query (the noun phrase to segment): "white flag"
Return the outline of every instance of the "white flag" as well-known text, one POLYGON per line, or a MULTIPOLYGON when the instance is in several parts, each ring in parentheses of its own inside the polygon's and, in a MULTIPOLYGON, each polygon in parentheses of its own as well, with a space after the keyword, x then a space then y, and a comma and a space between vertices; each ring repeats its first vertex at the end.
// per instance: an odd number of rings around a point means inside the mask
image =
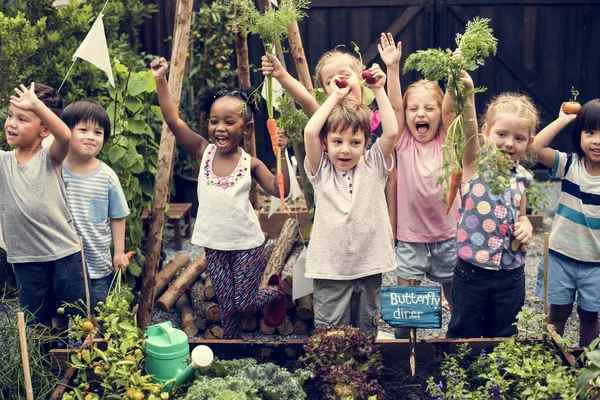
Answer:
POLYGON ((76 58, 80 58, 89 62, 107 74, 110 83, 114 88, 115 86, 110 61, 103 22, 102 18, 104 14, 100 14, 97 18, 87 35, 73 56, 73 61, 76 58))

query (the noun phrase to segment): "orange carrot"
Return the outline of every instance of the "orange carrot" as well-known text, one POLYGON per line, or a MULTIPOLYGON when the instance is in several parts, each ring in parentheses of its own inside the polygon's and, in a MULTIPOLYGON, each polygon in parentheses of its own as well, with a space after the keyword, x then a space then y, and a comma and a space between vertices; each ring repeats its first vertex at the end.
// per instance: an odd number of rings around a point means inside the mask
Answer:
POLYGON ((130 251, 126 253, 125 256, 129 259, 130 259, 137 253, 134 251, 130 251))
POLYGON ((275 174, 277 185, 278 185, 279 195, 282 204, 282 208, 285 208, 284 184, 284 178, 283 173, 280 171, 275 174))
POLYGON ((277 155, 279 146, 278 132, 276 120, 272 118, 268 118, 270 119, 267 119, 267 127, 272 143, 272 147, 275 155, 277 155))
POLYGON ((449 185, 447 201, 446 216, 449 212, 456 196, 462 179, 463 171, 462 169, 459 170, 453 169, 451 175, 449 185))

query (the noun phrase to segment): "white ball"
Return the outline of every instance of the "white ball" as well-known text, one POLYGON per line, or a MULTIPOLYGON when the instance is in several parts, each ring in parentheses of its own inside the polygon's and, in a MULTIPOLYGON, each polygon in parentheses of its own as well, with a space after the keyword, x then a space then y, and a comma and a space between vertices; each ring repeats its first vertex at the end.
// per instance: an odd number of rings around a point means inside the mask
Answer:
POLYGON ((191 355, 192 363, 199 367, 204 367, 209 365, 212 363, 214 356, 213 352, 208 346, 204 345, 200 345, 195 347, 192 351, 191 355))

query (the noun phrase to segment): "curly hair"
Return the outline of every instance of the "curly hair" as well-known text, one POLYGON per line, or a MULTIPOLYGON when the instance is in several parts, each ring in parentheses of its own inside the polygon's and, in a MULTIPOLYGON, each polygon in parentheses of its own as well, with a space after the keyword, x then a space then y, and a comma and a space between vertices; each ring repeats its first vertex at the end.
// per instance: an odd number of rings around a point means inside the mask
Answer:
POLYGON ((205 113, 209 114, 212 106, 217 99, 224 97, 231 97, 239 100, 242 104, 240 111, 245 117, 245 121, 249 121, 256 110, 256 106, 252 99, 252 95, 253 91, 252 88, 238 88, 232 89, 221 87, 216 87, 212 88, 206 88, 201 93, 199 99, 200 110, 205 113))

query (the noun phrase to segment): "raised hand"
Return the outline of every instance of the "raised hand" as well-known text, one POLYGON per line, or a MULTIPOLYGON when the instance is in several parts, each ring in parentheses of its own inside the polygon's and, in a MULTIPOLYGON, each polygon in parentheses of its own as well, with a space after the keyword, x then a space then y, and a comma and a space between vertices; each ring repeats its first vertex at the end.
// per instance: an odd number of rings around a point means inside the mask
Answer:
POLYGON ((168 71, 168 65, 167 61, 163 56, 152 61, 150 65, 151 70, 154 78, 161 78, 166 77, 166 75, 168 71))
POLYGON ((283 73, 283 68, 280 62, 277 57, 269 53, 267 53, 261 57, 261 61, 262 71, 263 75, 267 75, 272 74, 273 77, 278 78, 283 73))
POLYGON ((392 34, 388 32, 387 35, 385 33, 381 33, 380 42, 378 46, 379 53, 383 61, 388 68, 398 64, 400 61, 402 54, 402 42, 394 43, 394 39, 392 34))
POLYGON ((577 116, 577 114, 569 114, 565 113, 564 108, 564 107, 566 103, 563 102, 560 108, 558 117, 570 122, 574 120, 577 116))
POLYGON ((36 83, 32 82, 29 88, 28 88, 21 83, 20 88, 14 88, 16 95, 10 96, 10 104, 16 107, 21 110, 26 111, 35 111, 36 104, 39 100, 35 93, 35 84, 36 83))
POLYGON ((289 138, 284 129, 279 128, 278 131, 278 146, 283 149, 282 150, 282 155, 285 155, 283 151, 285 149, 288 147, 288 142, 289 138))

